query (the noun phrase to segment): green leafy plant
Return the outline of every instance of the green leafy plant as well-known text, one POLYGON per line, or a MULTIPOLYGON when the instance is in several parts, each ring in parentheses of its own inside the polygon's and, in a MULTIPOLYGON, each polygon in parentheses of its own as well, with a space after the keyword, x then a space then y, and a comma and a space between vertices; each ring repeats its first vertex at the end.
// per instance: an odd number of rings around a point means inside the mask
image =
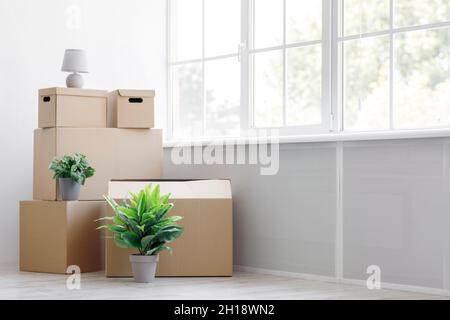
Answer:
POLYGON ((89 178, 93 176, 95 172, 95 169, 89 165, 85 155, 76 153, 75 156, 65 155, 61 158, 55 157, 49 166, 49 170, 54 172, 53 179, 60 178, 70 178, 79 184, 84 185, 87 178, 89 178))
POLYGON ((173 208, 173 204, 169 202, 170 193, 161 197, 160 192, 160 188, 158 184, 152 190, 150 184, 136 194, 130 192, 131 199, 125 200, 120 204, 110 197, 104 197, 115 213, 115 216, 102 218, 98 220, 110 220, 112 223, 101 226, 97 229, 105 228, 113 232, 114 236, 115 242, 119 247, 134 248, 138 250, 140 255, 155 255, 164 250, 173 251, 166 244, 171 242, 178 238, 183 232, 183 228, 175 223, 183 218, 179 216, 167 216, 168 212, 173 208))

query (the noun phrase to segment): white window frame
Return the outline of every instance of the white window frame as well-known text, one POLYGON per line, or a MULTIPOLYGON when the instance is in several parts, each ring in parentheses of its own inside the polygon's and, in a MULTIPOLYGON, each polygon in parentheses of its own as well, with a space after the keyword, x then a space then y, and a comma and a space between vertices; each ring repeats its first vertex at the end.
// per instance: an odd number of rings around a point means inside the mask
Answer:
POLYGON ((335 126, 337 132, 365 133, 370 132, 380 133, 389 132, 427 130, 448 129, 450 125, 436 126, 422 128, 404 129, 396 129, 394 123, 394 104, 395 90, 394 86, 395 78, 395 65, 394 36, 397 34, 418 31, 432 30, 450 27, 450 21, 411 26, 403 27, 395 27, 394 22, 395 13, 394 0, 389 0, 389 29, 375 32, 369 32, 353 35, 345 36, 343 30, 344 12, 342 0, 331 0, 336 7, 333 11, 333 39, 332 44, 333 58, 333 68, 336 78, 333 78, 333 99, 336 103, 336 109, 339 116, 336 119, 335 126), (343 76, 344 74, 343 67, 344 42, 353 40, 379 37, 381 36, 389 36, 390 47, 389 78, 389 128, 384 130, 363 130, 359 131, 353 130, 349 131, 345 130, 344 124, 345 100, 343 87, 343 76))
POLYGON ((254 45, 253 43, 254 39, 253 35, 255 27, 254 20, 254 9, 253 5, 255 0, 242 0, 243 10, 246 14, 248 18, 245 22, 243 17, 242 23, 247 29, 243 30, 242 41, 245 46, 242 62, 242 67, 241 92, 245 93, 242 100, 241 110, 243 109, 245 120, 241 122, 241 128, 243 132, 254 128, 254 112, 255 114, 253 99, 254 93, 252 81, 254 77, 249 75, 253 74, 253 62, 250 57, 254 54, 273 51, 282 51, 283 59, 283 122, 286 123, 287 83, 287 50, 291 48, 298 48, 321 44, 322 46, 322 102, 321 106, 322 110, 321 114, 322 120, 321 124, 315 125, 308 125, 273 127, 259 127, 256 129, 277 129, 281 136, 328 133, 332 130, 332 126, 331 85, 331 18, 332 0, 320 0, 322 3, 322 39, 320 40, 299 42, 286 44, 286 0, 279 0, 283 2, 283 43, 279 46, 257 49, 253 49, 254 45))
POLYGON ((167 95, 168 93, 167 102, 167 140, 169 141, 173 139, 174 122, 173 117, 172 84, 171 67, 184 64, 201 63, 202 69, 202 93, 203 97, 202 102, 202 137, 205 138, 205 130, 206 132, 205 123, 206 104, 205 77, 205 63, 209 61, 231 58, 235 57, 237 60, 239 57, 239 50, 238 46, 235 53, 228 54, 208 57, 205 56, 205 2, 208 0, 202 0, 202 54, 201 58, 177 61, 173 61, 173 43, 171 35, 172 23, 171 16, 172 4, 173 6, 172 0, 167 0, 167 55, 168 59, 167 74, 167 95))
MULTIPOLYGON (((173 2, 169 0, 167 2, 167 47, 168 65, 167 70, 168 78, 167 89, 168 95, 167 99, 168 103, 167 108, 167 140, 169 141, 173 139, 174 122, 173 119, 172 84, 171 67, 184 64, 201 63, 202 71, 202 93, 203 97, 202 102, 202 138, 208 138, 205 136, 206 126, 205 116, 206 108, 205 74, 205 62, 229 58, 233 58, 240 59, 240 44, 236 43, 236 53, 206 57, 205 52, 205 2, 208 0, 202 0, 202 57, 196 59, 176 61, 172 59, 173 55, 172 48, 173 46, 171 34, 171 28, 172 24, 171 17, 171 13, 173 2)), ((245 1, 247 0, 240 0, 245 1)))
MULTIPOLYGON (((173 139, 174 119, 172 100, 172 87, 171 67, 182 64, 201 62, 204 76, 204 65, 206 61, 235 57, 241 61, 241 92, 240 111, 241 137, 246 136, 254 129, 260 130, 269 129, 277 129, 282 136, 292 135, 326 133, 332 132, 331 83, 331 52, 329 43, 331 42, 331 16, 332 0, 322 0, 323 22, 323 32, 321 40, 298 43, 286 44, 286 20, 286 0, 283 0, 283 44, 275 47, 259 49, 252 49, 252 32, 254 28, 253 9, 253 0, 241 0, 241 42, 237 44, 237 49, 236 53, 225 55, 205 58, 205 39, 204 35, 205 27, 204 2, 208 0, 203 0, 202 25, 202 58, 184 61, 173 61, 171 29, 172 24, 171 17, 172 1, 168 1, 167 10, 167 25, 168 77, 167 138, 168 142, 173 139), (272 127, 264 128, 253 128, 253 110, 252 91, 253 86, 251 74, 252 70, 251 55, 257 53, 278 50, 283 50, 284 77, 283 100, 283 117, 285 122, 286 98, 286 52, 288 48, 304 47, 310 45, 316 45, 322 43, 322 121, 321 125, 272 127)), ((203 98, 203 138, 208 139, 204 136, 205 128, 205 102, 203 98)), ((203 86, 206 81, 203 76, 203 86)), ((206 91, 202 88, 204 96, 206 91)))
MULTIPOLYGON (((173 121, 171 77, 171 66, 184 63, 201 62, 204 75, 204 65, 206 61, 235 57, 241 61, 241 99, 240 109, 241 137, 247 137, 246 133, 251 132, 253 120, 252 86, 252 79, 250 75, 252 71, 250 56, 254 53, 275 50, 283 50, 284 70, 286 70, 286 49, 322 43, 322 125, 271 127, 265 129, 277 129, 281 137, 288 137, 327 134, 329 140, 331 135, 347 134, 371 134, 384 136, 391 133, 395 136, 409 130, 394 129, 394 90, 393 86, 394 68, 394 51, 393 39, 395 34, 404 32, 436 29, 450 27, 450 21, 415 26, 395 28, 394 23, 394 0, 390 0, 390 29, 348 36, 342 36, 343 7, 342 0, 322 0, 323 23, 322 28, 322 40, 301 43, 285 44, 286 21, 285 20, 286 0, 282 0, 284 9, 283 28, 283 44, 275 47, 252 50, 252 30, 254 26, 253 15, 253 0, 241 0, 241 43, 237 45, 236 53, 225 55, 205 58, 205 39, 204 35, 205 29, 204 0, 202 17, 203 21, 202 58, 193 60, 172 62, 171 27, 171 7, 172 1, 168 0, 167 5, 167 50, 168 54, 167 111, 167 141, 173 140, 173 121), (375 37, 385 35, 390 35, 390 100, 390 126, 388 130, 372 131, 345 131, 344 124, 343 70, 343 41, 355 39, 375 37)), ((450 126, 412 129, 413 135, 417 135, 417 131, 435 131, 440 128, 447 131, 450 126)), ((205 99, 203 99, 203 134, 205 131, 205 99)), ((284 113, 286 108, 286 89, 283 89, 284 113)), ((203 136, 203 140, 207 141, 211 137, 203 136)), ((206 81, 203 76, 203 86, 206 81)))

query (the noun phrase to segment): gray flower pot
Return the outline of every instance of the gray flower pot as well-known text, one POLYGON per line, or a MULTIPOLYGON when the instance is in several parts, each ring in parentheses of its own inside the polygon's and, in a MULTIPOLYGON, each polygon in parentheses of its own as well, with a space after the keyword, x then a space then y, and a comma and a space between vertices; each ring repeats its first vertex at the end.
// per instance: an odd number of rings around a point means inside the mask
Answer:
POLYGON ((156 271, 157 263, 159 260, 159 255, 153 255, 149 256, 145 255, 130 255, 129 258, 131 263, 135 282, 140 283, 150 283, 154 281, 156 271))
POLYGON ((58 179, 59 185, 59 190, 60 196, 62 201, 75 201, 79 199, 79 197, 81 185, 70 178, 60 178, 58 179))

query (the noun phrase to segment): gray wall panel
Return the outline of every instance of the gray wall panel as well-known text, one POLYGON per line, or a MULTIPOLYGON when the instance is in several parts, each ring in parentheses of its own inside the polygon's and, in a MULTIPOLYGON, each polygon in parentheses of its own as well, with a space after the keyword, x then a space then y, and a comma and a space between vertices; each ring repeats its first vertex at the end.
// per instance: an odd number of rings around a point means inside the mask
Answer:
POLYGON ((367 279, 366 268, 370 265, 378 265, 381 269, 382 281, 401 284, 439 288, 443 287, 444 242, 446 229, 444 223, 449 211, 444 190, 443 140, 437 139, 412 141, 397 141, 350 143, 344 144, 344 186, 343 190, 344 234, 344 277, 352 279, 367 279))
POLYGON ((335 159, 336 155, 334 144, 283 144, 280 148, 280 164, 278 174, 271 176, 260 175, 259 165, 174 165, 171 160, 171 149, 165 149, 165 176, 171 178, 209 178, 220 177, 231 178, 234 202, 234 238, 235 264, 254 267, 302 273, 307 273, 334 276, 334 263, 336 200, 336 170, 335 159))

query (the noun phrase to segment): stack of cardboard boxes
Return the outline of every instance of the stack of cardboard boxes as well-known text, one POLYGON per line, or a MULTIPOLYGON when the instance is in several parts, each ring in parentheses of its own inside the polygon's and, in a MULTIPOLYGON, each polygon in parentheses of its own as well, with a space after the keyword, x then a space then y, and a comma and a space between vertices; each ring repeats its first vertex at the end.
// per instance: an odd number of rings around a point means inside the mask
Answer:
POLYGON ((162 181, 162 131, 154 128, 154 91, 136 90, 118 90, 111 92, 96 90, 65 88, 52 88, 39 90, 39 128, 34 131, 34 170, 33 201, 21 201, 20 206, 20 270, 37 272, 66 273, 69 266, 77 264, 82 272, 98 271, 106 268, 106 276, 132 276, 128 256, 131 250, 117 248, 110 235, 106 233, 106 267, 105 260, 105 236, 95 229, 100 225, 95 220, 102 216, 114 214, 106 205, 102 197, 108 194, 118 199, 126 197, 128 191, 135 191, 147 183, 159 183, 163 192, 176 194, 173 214, 185 216, 181 223, 185 228, 185 233, 174 244, 174 255, 163 254, 156 274, 160 276, 230 276, 232 272, 232 211, 230 182, 222 180, 206 181, 162 181), (81 189, 79 201, 60 201, 58 185, 48 167, 54 157, 76 153, 86 154, 89 163, 97 170, 81 189))
POLYGON ((119 90, 112 92, 108 95, 107 91, 68 88, 51 88, 39 90, 38 117, 39 128, 34 131, 34 168, 33 201, 25 201, 20 203, 20 270, 27 271, 65 273, 69 265, 78 265, 83 272, 103 270, 103 242, 95 220, 104 215, 105 204, 102 197, 108 193, 108 180, 115 178, 147 179, 162 178, 162 131, 154 128, 154 91, 141 91, 119 90), (86 155, 89 162, 96 170, 95 175, 87 180, 80 193, 80 201, 64 202, 59 200, 58 184, 48 167, 53 157, 81 153, 86 155))

